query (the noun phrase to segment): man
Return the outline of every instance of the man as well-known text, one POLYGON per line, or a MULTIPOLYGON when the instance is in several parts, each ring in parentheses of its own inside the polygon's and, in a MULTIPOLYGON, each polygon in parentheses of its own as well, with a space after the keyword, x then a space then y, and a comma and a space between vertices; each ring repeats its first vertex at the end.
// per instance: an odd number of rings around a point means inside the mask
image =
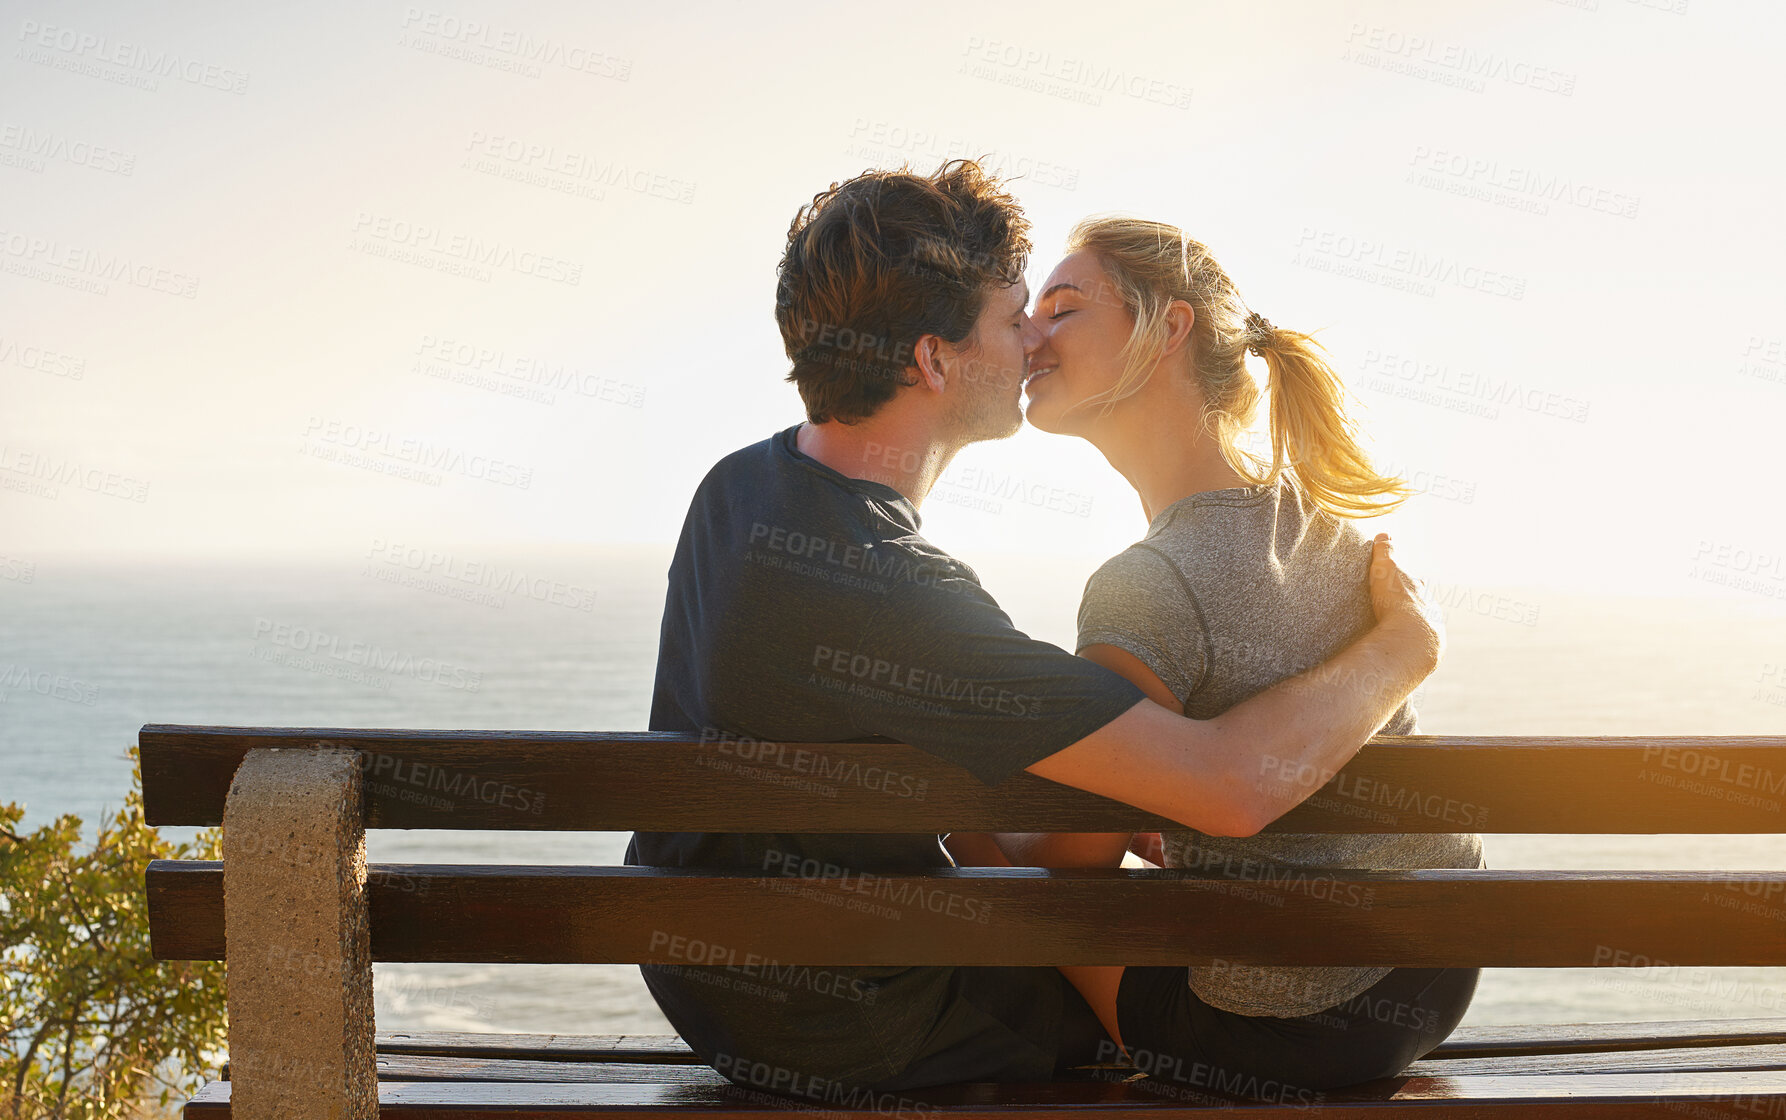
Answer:
MULTIPOLYGON (((776 314, 809 421, 721 459, 696 491, 671 568, 650 724, 652 729, 810 743, 890 736, 956 763, 990 786, 1020 770, 1117 799, 1216 835, 1252 835, 1317 788, 1260 782, 1260 774, 1332 774, 1360 748, 1436 664, 1440 642, 1413 589, 1379 542, 1372 572, 1378 627, 1330 662, 1203 723, 1162 708, 1117 674, 1018 632, 966 566, 920 536, 918 506, 964 445, 1016 432, 1026 355, 1040 340, 1025 314, 1028 225, 1014 201, 974 163, 958 160, 929 175, 873 171, 820 194, 794 218, 779 275, 776 314)), ((766 1086, 818 1082, 890 1090, 974 1080, 1046 1080, 1061 1069, 1093 1060, 1118 1012, 1116 984, 1083 997, 1053 968, 916 968, 784 969, 744 984, 722 971, 680 965, 642 969, 659 1006, 695 1052, 737 1083, 766 1086)), ((770 835, 637 833, 628 863, 769 871, 795 866, 881 874, 951 865, 936 835, 770 835)), ((1001 862, 989 838, 960 837, 969 862, 1001 862)))

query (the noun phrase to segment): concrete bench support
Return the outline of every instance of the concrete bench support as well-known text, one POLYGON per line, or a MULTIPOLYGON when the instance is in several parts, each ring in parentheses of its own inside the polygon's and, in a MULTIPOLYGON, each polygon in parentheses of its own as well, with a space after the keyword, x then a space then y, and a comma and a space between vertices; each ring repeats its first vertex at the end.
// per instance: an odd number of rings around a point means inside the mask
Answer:
POLYGON ((232 782, 224 812, 224 872, 227 996, 233 1120, 376 1120, 378 1112, 375 1037, 360 755, 354 751, 259 748, 247 752, 232 782))

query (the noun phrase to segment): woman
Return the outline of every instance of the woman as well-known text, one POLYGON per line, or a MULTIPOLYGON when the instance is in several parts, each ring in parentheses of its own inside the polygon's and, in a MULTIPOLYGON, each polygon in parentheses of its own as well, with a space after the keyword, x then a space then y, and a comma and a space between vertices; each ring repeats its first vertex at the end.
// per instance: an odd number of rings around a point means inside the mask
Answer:
MULTIPOLYGON (((1277 327, 1250 310, 1208 249, 1170 226, 1139 219, 1090 219, 1072 231, 1067 255, 1044 284, 1032 318, 1043 339, 1030 358, 1028 421, 1040 430, 1087 438, 1136 489, 1149 523, 1144 539, 1105 563, 1088 582, 1079 616, 1079 653, 1133 680, 1157 702, 1208 719, 1274 683, 1320 663, 1372 624, 1367 580, 1370 546, 1351 521, 1390 510, 1406 495, 1402 483, 1374 471, 1343 408, 1343 386, 1310 336, 1277 327), (1250 350, 1268 370, 1270 458, 1264 463, 1241 448, 1261 394, 1245 362, 1250 350)), ((1079 968, 1064 970, 1140 1064, 1209 1084, 1240 1077, 1306 1092, 1396 1073, 1444 1039, 1467 1009, 1479 970, 1229 966, 1182 968, 1079 968)), ((1464 834, 1216 837, 1188 831, 1163 834, 1165 865, 1241 879, 1318 876, 1322 868, 1481 867, 1480 837, 1464 834)), ((1058 866, 1115 866, 1130 836, 1001 836, 1014 862, 1058 866)), ((1412 733, 1415 714, 1404 706, 1384 732, 1412 733)))

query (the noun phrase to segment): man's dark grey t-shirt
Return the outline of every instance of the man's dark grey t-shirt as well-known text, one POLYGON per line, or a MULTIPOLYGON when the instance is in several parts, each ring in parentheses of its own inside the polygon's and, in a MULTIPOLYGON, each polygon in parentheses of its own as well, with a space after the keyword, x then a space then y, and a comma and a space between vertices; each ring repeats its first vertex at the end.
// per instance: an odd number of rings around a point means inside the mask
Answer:
MULTIPOLYGON (((729 455, 716 465, 696 490, 670 570, 650 721, 651 729, 789 743, 887 738, 905 742, 958 765, 989 786, 1089 735, 1140 702, 1145 694, 1121 677, 1017 630, 968 567, 922 538, 914 505, 892 487, 844 476, 798 451, 795 427, 729 455)), ((645 980, 667 1017, 698 1055, 720 1067, 766 1061, 807 1076, 869 1084, 897 1075, 946 1013, 954 968, 809 968, 730 953, 719 930, 667 931, 704 942, 685 965, 644 967, 645 980)), ((887 873, 951 866, 937 835, 637 833, 626 855, 630 865, 751 869, 774 875, 815 868, 824 874, 887 873)), ((923 795, 907 775, 871 778, 892 798, 923 795)), ((760 773, 739 780, 738 797, 749 798, 760 773)), ((740 758, 766 749, 741 745, 740 758)))

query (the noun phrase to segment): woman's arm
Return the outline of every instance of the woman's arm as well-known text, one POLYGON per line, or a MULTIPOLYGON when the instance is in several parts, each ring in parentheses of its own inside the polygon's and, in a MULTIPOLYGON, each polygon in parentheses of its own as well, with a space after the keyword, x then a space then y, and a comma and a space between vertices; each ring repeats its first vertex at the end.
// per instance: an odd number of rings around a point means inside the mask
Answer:
MULTIPOLYGON (((1132 833, 992 833, 999 848, 1012 865, 1063 868, 1120 866, 1133 838, 1132 833)), ((1108 644, 1093 644, 1079 651, 1081 656, 1121 675, 1142 689, 1151 700, 1172 710, 1183 710, 1179 700, 1149 667, 1130 652, 1108 644)))

